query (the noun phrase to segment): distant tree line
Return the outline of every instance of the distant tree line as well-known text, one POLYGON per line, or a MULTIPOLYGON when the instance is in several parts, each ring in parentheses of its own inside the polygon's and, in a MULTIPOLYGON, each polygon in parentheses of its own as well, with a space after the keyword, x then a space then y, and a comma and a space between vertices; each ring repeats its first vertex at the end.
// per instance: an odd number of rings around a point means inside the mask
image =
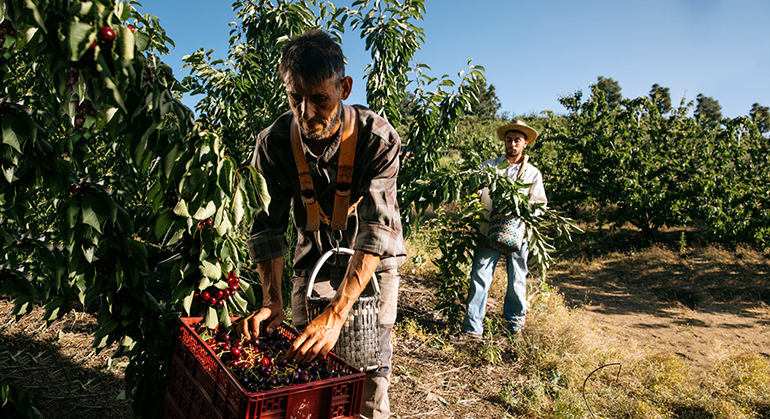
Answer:
MULTIPOLYGON (((747 116, 724 118, 717 99, 700 94, 692 101, 681 100, 678 106, 672 106, 669 88, 654 84, 647 96, 632 99, 622 97, 620 84, 613 79, 599 76, 586 98, 581 91, 559 98, 567 113, 561 114, 545 111, 539 115, 518 116, 541 131, 538 141, 528 150, 537 166, 543 171, 550 203, 570 216, 612 225, 633 224, 651 239, 662 227, 705 225, 713 241, 754 243, 766 248, 770 243, 770 194, 766 185, 770 184, 769 140, 764 135, 770 131, 770 113, 768 107, 755 103, 747 116)), ((464 161, 472 161, 474 153, 486 158, 502 153, 502 148, 493 130, 509 115, 498 115, 499 107, 495 113, 484 112, 486 118, 472 117, 460 124, 462 143, 457 149, 464 161)), ((499 100, 493 95, 480 95, 480 109, 492 109, 499 100)), ((494 93, 493 85, 485 93, 494 93)))

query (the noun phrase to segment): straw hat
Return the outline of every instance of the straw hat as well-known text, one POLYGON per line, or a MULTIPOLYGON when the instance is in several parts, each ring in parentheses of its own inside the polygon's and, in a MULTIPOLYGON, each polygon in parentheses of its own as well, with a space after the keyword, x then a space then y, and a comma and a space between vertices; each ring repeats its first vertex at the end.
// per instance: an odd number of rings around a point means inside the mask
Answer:
POLYGON ((507 132, 513 130, 519 131, 525 134, 527 138, 528 144, 533 144, 537 137, 538 133, 532 128, 527 125, 521 120, 515 120, 514 122, 507 124, 497 128, 497 134, 500 139, 504 140, 507 132))

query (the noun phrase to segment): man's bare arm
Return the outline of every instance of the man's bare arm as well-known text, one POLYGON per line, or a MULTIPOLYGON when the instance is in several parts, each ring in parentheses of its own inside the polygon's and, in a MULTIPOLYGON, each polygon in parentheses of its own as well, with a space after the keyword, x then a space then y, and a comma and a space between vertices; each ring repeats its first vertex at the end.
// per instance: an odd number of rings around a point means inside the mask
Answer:
POLYGON ((319 356, 324 356, 333 348, 337 341, 342 328, 352 307, 369 282, 380 260, 380 256, 356 250, 351 258, 344 279, 328 307, 308 325, 304 332, 294 341, 287 353, 287 357, 298 362, 308 362, 319 356))

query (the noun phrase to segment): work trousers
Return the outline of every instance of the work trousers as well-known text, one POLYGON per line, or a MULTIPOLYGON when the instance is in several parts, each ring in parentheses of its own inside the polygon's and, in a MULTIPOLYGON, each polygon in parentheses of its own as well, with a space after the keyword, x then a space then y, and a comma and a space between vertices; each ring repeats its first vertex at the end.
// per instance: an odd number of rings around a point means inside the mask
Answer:
MULTIPOLYGON (((482 334, 488 293, 493 277, 494 272, 501 253, 487 247, 483 241, 476 250, 473 261, 467 303, 467 309, 461 331, 473 334, 482 334)), ((527 308, 526 285, 527 274, 528 242, 525 240, 520 250, 506 256, 507 280, 507 287, 504 302, 503 311, 504 317, 507 322, 507 328, 513 332, 519 332, 524 325, 527 308)))

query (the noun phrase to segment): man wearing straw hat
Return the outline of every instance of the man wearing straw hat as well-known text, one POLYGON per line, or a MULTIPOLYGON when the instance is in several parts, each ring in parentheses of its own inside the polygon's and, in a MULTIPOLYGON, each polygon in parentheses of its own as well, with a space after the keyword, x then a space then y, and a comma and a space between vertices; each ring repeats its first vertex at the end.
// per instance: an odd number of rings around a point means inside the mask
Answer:
MULTIPOLYGON (((535 167, 527 162, 527 157, 524 153, 525 148, 535 142, 538 133, 519 119, 497 128, 497 135, 505 143, 505 154, 497 158, 484 161, 482 167, 495 167, 498 172, 514 180, 518 177, 523 183, 531 186, 520 192, 527 194, 531 202, 547 203, 541 172, 535 167), (499 168, 507 163, 507 167, 499 168)), ((482 239, 475 252, 472 266, 466 313, 461 329, 463 333, 462 340, 479 340, 483 333, 483 324, 488 293, 496 266, 502 253, 488 247, 482 239)), ((524 325, 527 308, 526 288, 528 248, 528 244, 525 239, 520 250, 505 256, 507 272, 507 286, 503 308, 503 312, 509 332, 519 333, 524 325)), ((488 206, 493 206, 488 197, 488 191, 483 191, 482 196, 488 206)))
POLYGON ((396 198, 396 182, 399 166, 400 139, 394 128, 385 120, 365 107, 343 105, 352 90, 352 78, 345 75, 342 49, 324 32, 315 29, 292 39, 284 47, 279 67, 291 109, 258 135, 252 162, 264 177, 271 200, 268 206, 257 213, 248 242, 250 253, 256 262, 263 289, 263 307, 237 324, 239 331, 247 337, 259 334, 261 325, 270 334, 284 319, 281 285, 283 262, 288 246, 284 233, 288 227, 291 212, 298 237, 295 251, 291 308, 293 324, 301 333, 287 352, 287 357, 299 363, 325 356, 337 343, 350 312, 375 273, 381 294, 378 325, 374 325, 372 344, 379 352, 378 363, 367 370, 360 415, 365 418, 386 418, 390 411, 387 391, 389 384, 392 349, 390 341, 395 320, 399 278, 397 270, 406 256, 399 210, 396 198), (328 251, 341 248, 352 250, 353 255, 324 266, 320 276, 327 292, 331 289, 330 302, 318 315, 308 318, 306 294, 319 288, 308 286, 328 251))

